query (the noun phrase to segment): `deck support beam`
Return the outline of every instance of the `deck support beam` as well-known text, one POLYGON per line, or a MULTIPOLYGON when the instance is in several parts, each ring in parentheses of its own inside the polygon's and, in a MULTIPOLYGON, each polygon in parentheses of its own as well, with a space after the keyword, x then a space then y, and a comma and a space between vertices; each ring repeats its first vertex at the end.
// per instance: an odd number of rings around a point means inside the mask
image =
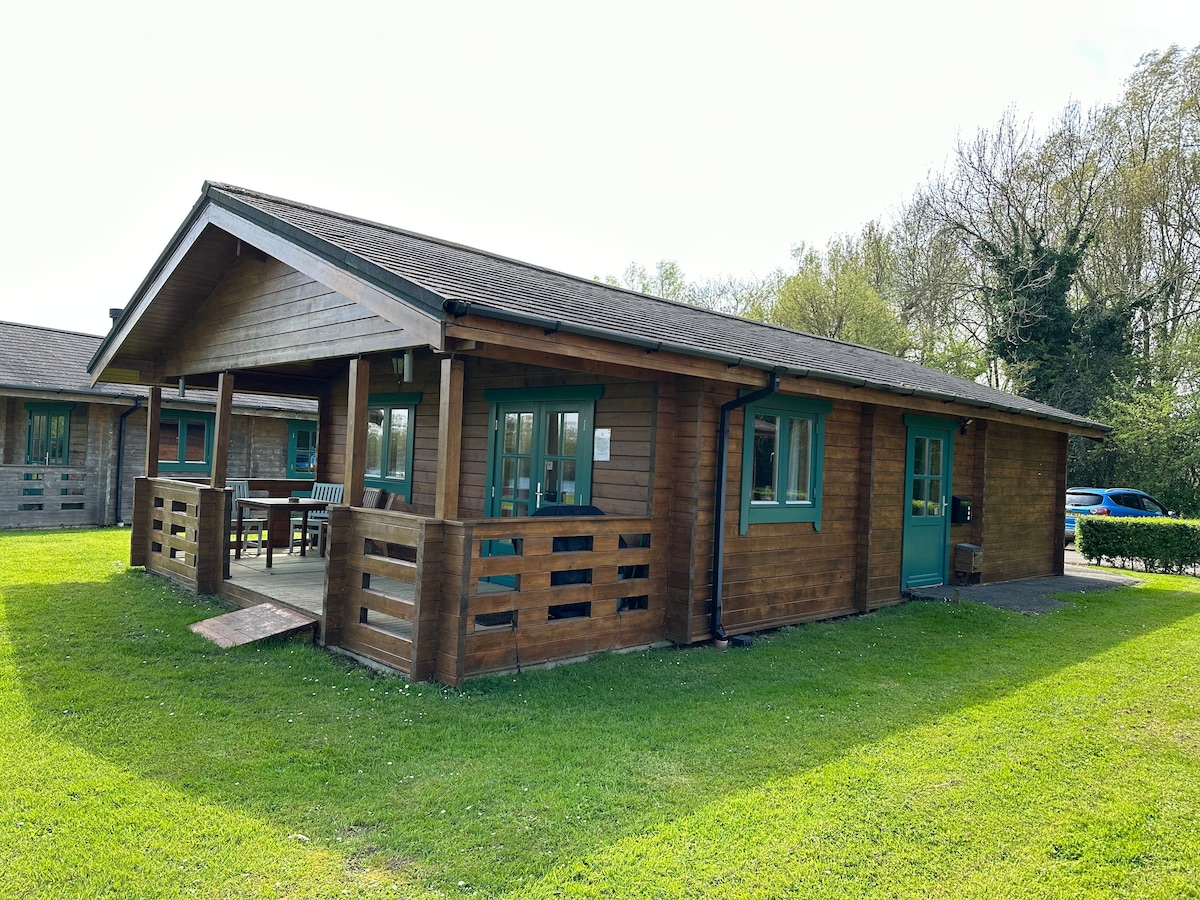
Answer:
POLYGON ((361 505, 365 484, 365 463, 370 375, 370 364, 366 358, 350 359, 349 367, 346 440, 343 502, 351 506, 361 505))
POLYGON ((222 372, 218 380, 212 464, 210 483, 210 487, 222 489, 226 486, 228 467, 232 412, 232 401, 234 378, 231 372, 222 372))
POLYGON ((435 517, 439 519, 457 518, 459 514, 459 491, 461 460, 464 377, 464 361, 460 358, 449 357, 441 360, 441 373, 439 399, 438 462, 436 485, 435 517))
POLYGON ((159 448, 162 398, 162 389, 158 386, 150 386, 147 407, 147 430, 145 472, 147 478, 157 478, 159 473, 159 448))

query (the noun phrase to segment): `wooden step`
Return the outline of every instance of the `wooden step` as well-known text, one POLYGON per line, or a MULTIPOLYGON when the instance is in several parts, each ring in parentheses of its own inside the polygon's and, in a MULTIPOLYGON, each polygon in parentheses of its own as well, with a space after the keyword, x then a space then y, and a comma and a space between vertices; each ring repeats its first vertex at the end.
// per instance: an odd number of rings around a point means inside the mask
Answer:
POLYGON ((311 629, 315 637, 318 620, 297 610, 274 603, 265 602, 189 625, 192 631, 212 641, 222 648, 239 646, 274 637, 283 637, 311 629))

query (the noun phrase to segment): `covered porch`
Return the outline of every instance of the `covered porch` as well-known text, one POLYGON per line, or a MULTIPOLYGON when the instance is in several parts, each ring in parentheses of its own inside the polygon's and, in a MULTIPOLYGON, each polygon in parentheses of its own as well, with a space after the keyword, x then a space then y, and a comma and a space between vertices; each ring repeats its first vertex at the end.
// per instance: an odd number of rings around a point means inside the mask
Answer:
POLYGON ((265 555, 231 560, 228 520, 230 490, 163 478, 138 480, 132 563, 244 606, 272 599, 318 616, 320 643, 346 650, 388 666, 418 681, 433 678, 455 686, 471 675, 579 657, 606 650, 652 643, 661 636, 662 609, 648 599, 663 586, 664 561, 651 545, 651 518, 606 516, 450 520, 340 505, 331 508, 328 556, 278 553, 272 570, 265 567, 265 555))

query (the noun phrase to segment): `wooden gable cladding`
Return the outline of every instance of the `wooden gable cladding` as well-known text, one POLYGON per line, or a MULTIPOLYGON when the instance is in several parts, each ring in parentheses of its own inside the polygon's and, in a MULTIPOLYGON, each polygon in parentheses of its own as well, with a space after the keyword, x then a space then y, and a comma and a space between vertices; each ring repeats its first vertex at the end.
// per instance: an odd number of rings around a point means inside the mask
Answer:
POLYGON ((232 267, 162 355, 157 367, 166 374, 189 374, 267 366, 352 355, 403 346, 413 340, 406 330, 366 310, 360 304, 272 257, 262 261, 243 257, 232 267))

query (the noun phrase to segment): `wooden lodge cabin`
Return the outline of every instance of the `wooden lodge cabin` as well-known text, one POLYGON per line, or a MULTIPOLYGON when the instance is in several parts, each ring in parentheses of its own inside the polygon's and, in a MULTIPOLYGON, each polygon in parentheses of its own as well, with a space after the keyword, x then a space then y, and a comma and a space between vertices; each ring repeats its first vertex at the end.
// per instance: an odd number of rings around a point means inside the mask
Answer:
MULTIPOLYGON (((92 384, 87 365, 102 341, 102 337, 24 324, 0 322, 0 528, 46 528, 107 525, 132 521, 135 477, 145 474, 147 387, 92 384)), ((316 437, 316 404, 293 398, 266 398, 239 394, 233 399, 228 470, 237 477, 272 478, 303 477, 308 466, 302 452, 316 437)), ((161 468, 179 478, 206 478, 210 475, 215 399, 212 391, 186 391, 183 398, 173 389, 164 392, 162 416, 167 425, 162 441, 161 468)))
MULTIPOLYGON (((687 644, 898 604, 910 589, 951 579, 955 544, 977 545, 971 557, 984 582, 1060 574, 1068 433, 1103 437, 1098 423, 872 350, 673 303, 408 232, 229 186, 210 183, 101 346, 91 365, 94 381, 149 385, 152 432, 159 386, 186 382, 218 391, 217 434, 220 442, 232 389, 314 398, 319 402, 317 481, 343 483, 346 503, 331 508, 328 558, 317 580, 321 641, 391 665, 414 678, 458 684, 471 675, 666 641, 687 644), (369 487, 386 491, 387 509, 364 509, 358 500, 369 487)), ((139 484, 132 561, 246 605, 265 598, 225 577, 226 466, 218 446, 209 486, 182 483, 154 470, 139 484)))

